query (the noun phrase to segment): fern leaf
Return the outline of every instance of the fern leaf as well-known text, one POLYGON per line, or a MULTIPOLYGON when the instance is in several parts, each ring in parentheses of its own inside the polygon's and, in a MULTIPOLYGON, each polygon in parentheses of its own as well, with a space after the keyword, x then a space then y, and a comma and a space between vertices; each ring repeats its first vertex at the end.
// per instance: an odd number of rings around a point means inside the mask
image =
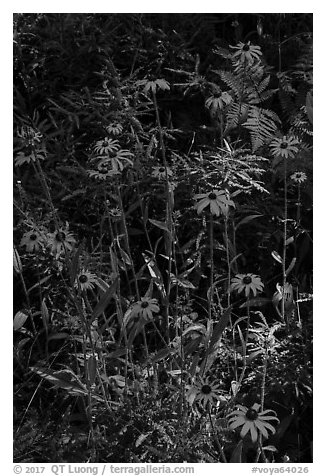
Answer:
POLYGON ((249 131, 252 145, 252 151, 254 152, 262 146, 269 142, 273 137, 277 129, 277 122, 280 122, 278 116, 273 112, 267 109, 259 108, 255 106, 250 106, 248 113, 248 120, 242 125, 249 131))
POLYGON ((229 130, 234 128, 238 126, 244 119, 247 115, 248 110, 249 108, 248 104, 240 103, 232 103, 228 109, 227 110, 226 116, 227 120, 227 129, 229 130))
POLYGON ((223 82, 235 93, 237 99, 240 100, 242 95, 243 85, 237 76, 235 76, 232 72, 221 70, 215 70, 214 72, 218 74, 223 82))

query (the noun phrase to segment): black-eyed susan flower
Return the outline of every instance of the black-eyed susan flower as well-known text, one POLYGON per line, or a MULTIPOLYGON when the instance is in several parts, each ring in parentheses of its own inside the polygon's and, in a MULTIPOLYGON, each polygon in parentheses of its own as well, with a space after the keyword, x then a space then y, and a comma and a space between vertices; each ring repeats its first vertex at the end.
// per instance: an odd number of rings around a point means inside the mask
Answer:
POLYGON ((94 152, 98 154, 107 154, 115 152, 119 150, 120 146, 118 141, 107 137, 102 140, 97 141, 94 147, 94 152))
POLYGON ((138 301, 132 305, 130 309, 129 318, 139 316, 149 320, 153 319, 153 313, 157 313, 161 310, 160 309, 157 303, 157 299, 153 298, 151 298, 144 296, 146 297, 142 297, 140 301, 138 301))
POLYGON ((219 110, 221 110, 232 102, 232 98, 228 92, 219 90, 219 91, 215 92, 213 96, 211 96, 206 100, 205 105, 205 106, 213 112, 215 112, 219 110))
POLYGON ((236 207, 233 201, 229 199, 225 191, 223 190, 212 190, 211 192, 202 194, 197 194, 194 196, 195 200, 200 200, 196 203, 195 208, 199 215, 208 205, 210 208, 210 212, 214 215, 218 216, 222 214, 223 215, 227 215, 230 206, 236 207))
POLYGON ((25 232, 20 242, 20 245, 26 247, 26 251, 29 252, 39 251, 39 250, 44 242, 44 235, 38 231, 36 230, 30 230, 32 231, 25 232))
POLYGON ((88 170, 89 177, 99 180, 103 181, 112 176, 119 174, 119 172, 115 171, 110 168, 109 164, 106 164, 102 163, 97 166, 97 170, 88 170))
POLYGON ((118 151, 109 159, 111 163, 112 169, 115 172, 122 172, 124 168, 128 165, 133 165, 131 158, 133 155, 130 151, 123 149, 122 149, 118 151))
POLYGON ((246 274, 238 274, 231 280, 230 291, 236 291, 239 295, 244 289, 245 293, 245 297, 249 297, 250 292, 252 291, 253 295, 256 296, 258 292, 262 292, 264 285, 262 282, 260 277, 251 273, 246 274))
POLYGON ((118 135, 122 132, 123 128, 123 126, 119 123, 115 122, 106 127, 106 131, 110 134, 117 136, 118 135))
POLYGON ((212 405, 220 402, 221 397, 219 393, 219 385, 215 382, 210 382, 208 376, 204 379, 200 376, 198 376, 197 381, 192 385, 186 386, 187 390, 186 396, 187 400, 191 405, 195 402, 201 403, 205 409, 207 404, 212 405))
POLYGON ((136 84, 141 86, 144 85, 144 87, 143 92, 146 94, 151 91, 152 93, 156 93, 157 90, 170 90, 170 87, 168 82, 164 79, 160 79, 152 80, 145 79, 143 80, 138 80, 136 84))
POLYGON ((72 234, 69 232, 69 228, 68 223, 65 228, 61 227, 53 233, 48 235, 48 243, 52 252, 57 258, 61 253, 65 253, 67 251, 71 251, 75 245, 76 241, 72 234))
POLYGON ((259 412, 260 405, 256 403, 252 407, 248 408, 238 404, 238 409, 230 413, 227 417, 229 420, 229 427, 233 430, 242 427, 239 437, 244 438, 249 431, 253 444, 257 441, 259 433, 266 438, 268 438, 268 432, 274 434, 276 430, 269 422, 273 421, 279 423, 276 413, 272 410, 266 410, 259 412))
POLYGON ((165 178, 167 173, 168 178, 172 176, 173 174, 172 170, 168 167, 165 168, 164 166, 157 166, 155 167, 154 167, 151 175, 154 177, 159 179, 160 180, 166 179, 165 178), (166 170, 166 174, 165 172, 166 170))
POLYGON ((36 130, 29 126, 22 126, 20 130, 17 131, 17 133, 18 137, 22 139, 23 143, 26 145, 30 145, 34 146, 39 143, 41 142, 43 136, 41 132, 36 130))
POLYGON ((260 61, 260 57, 262 54, 261 49, 260 47, 255 45, 251 45, 250 41, 246 43, 239 42, 235 47, 231 46, 230 47, 235 50, 237 50, 233 53, 232 57, 237 60, 239 59, 241 63, 242 62, 247 62, 251 65, 253 63, 255 59, 260 61))
POLYGON ((122 210, 121 212, 120 208, 117 207, 109 209, 109 214, 112 218, 116 219, 121 217, 122 215, 122 210))
POLYGON ((94 274, 84 269, 83 268, 77 276, 75 281, 74 286, 82 291, 86 291, 94 288, 95 285, 98 285, 97 276, 94 274))
POLYGON ((289 158, 293 158, 300 148, 296 147, 299 145, 299 141, 296 138, 292 137, 283 136, 282 138, 275 138, 270 144, 271 151, 274 156, 277 157, 289 158))
POLYGON ((304 183, 307 179, 307 176, 305 172, 295 171, 290 177, 290 179, 294 182, 298 184, 304 183))

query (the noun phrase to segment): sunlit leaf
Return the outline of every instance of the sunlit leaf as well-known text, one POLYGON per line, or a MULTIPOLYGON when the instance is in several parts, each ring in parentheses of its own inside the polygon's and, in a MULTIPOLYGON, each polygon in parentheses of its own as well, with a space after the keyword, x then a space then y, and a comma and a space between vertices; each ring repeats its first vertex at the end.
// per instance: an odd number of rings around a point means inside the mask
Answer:
POLYGON ((19 311, 15 314, 14 318, 13 323, 14 330, 19 330, 24 324, 28 317, 28 315, 21 311, 19 311))

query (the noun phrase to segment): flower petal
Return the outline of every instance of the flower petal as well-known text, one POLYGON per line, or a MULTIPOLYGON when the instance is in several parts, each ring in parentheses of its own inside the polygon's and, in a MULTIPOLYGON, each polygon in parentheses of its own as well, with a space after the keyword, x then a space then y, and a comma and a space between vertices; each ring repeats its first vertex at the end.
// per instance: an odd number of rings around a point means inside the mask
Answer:
POLYGON ((197 208, 197 213, 199 214, 208 206, 210 202, 208 198, 204 198, 203 200, 198 203, 195 207, 197 208))
POLYGON ((250 429, 252 424, 253 424, 252 422, 247 420, 242 429, 240 434, 241 438, 244 438, 246 434, 247 434, 250 429))
POLYGON ((251 434, 251 438, 253 442, 256 442, 258 437, 258 433, 256 427, 256 422, 251 422, 250 430, 251 434))
POLYGON ((240 416, 234 421, 230 423, 229 424, 230 429, 232 429, 232 430, 240 426, 245 424, 247 420, 242 416, 240 416))
POLYGON ((258 420, 257 421, 256 419, 255 424, 257 428, 262 434, 265 438, 268 438, 268 433, 262 422, 258 420))

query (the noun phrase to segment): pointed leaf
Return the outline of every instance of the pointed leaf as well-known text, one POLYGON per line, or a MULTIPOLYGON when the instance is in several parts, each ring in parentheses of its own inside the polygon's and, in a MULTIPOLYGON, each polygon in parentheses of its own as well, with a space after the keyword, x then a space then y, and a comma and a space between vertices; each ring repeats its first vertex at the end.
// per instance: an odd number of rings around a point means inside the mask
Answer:
POLYGON ((145 440, 152 432, 149 432, 145 434, 141 434, 137 439, 135 443, 135 446, 136 448, 140 446, 145 440))
POLYGON ((19 311, 14 315, 13 326, 14 330, 19 330, 24 324, 28 317, 29 316, 24 313, 25 312, 19 311))
POLYGON ((274 250, 273 252, 272 250, 272 254, 271 252, 273 258, 278 262, 281 264, 283 263, 283 261, 280 255, 274 250))
POLYGON ((170 239, 172 240, 172 236, 171 232, 168 227, 166 222, 159 221, 157 220, 149 219, 150 222, 155 226, 163 230, 168 233, 170 239))
POLYGON ((209 353, 213 351, 216 345, 220 340, 223 332, 229 323, 230 321, 231 309, 231 305, 229 308, 225 310, 220 319, 218 323, 214 326, 210 343, 208 351, 209 353))
POLYGON ((240 439, 232 454, 230 459, 230 463, 242 463, 242 457, 243 441, 244 440, 240 439))
POLYGON ((269 298, 264 298, 256 297, 258 298, 253 298, 240 305, 239 308, 256 307, 261 307, 271 302, 271 299, 269 298))
POLYGON ((96 375, 97 365, 97 361, 95 357, 94 356, 90 356, 87 362, 87 369, 89 381, 91 385, 94 383, 96 375))
POLYGON ((286 240, 285 245, 286 245, 290 244, 294 242, 294 237, 292 236, 290 237, 286 240))
POLYGON ((113 297, 116 291, 118 281, 117 277, 110 287, 102 296, 100 300, 93 311, 92 317, 92 321, 98 318, 104 311, 113 297))
POLYGON ((44 299, 43 298, 41 305, 41 311, 43 324, 45 329, 46 333, 48 332, 49 314, 49 312, 44 299))
POLYGON ((288 268, 287 269, 285 274, 286 274, 287 277, 288 275, 292 270, 294 267, 296 262, 296 258, 294 257, 291 262, 288 268))
POLYGON ((235 230, 237 230, 240 226, 250 222, 251 221, 255 219, 263 216, 264 215, 257 214, 255 215, 250 215, 244 218, 236 225, 235 230))
POLYGON ((17 247, 14 247, 13 252, 13 263, 14 269, 19 275, 22 271, 22 265, 19 254, 16 248, 17 247))

